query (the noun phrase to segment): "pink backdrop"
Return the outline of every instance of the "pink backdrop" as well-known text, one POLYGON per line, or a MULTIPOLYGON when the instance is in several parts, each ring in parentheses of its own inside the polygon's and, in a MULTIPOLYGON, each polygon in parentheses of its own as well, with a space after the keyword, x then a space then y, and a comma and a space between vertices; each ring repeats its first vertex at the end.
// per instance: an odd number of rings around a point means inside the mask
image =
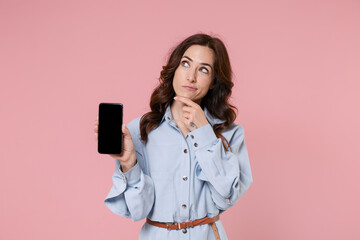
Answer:
POLYGON ((252 187, 236 205, 223 214, 222 219, 229 238, 246 240, 360 239, 359 147, 360 59, 360 2, 355 0, 259 1, 170 1, 36 1, 0 0, 0 191, 0 239, 136 239, 143 221, 135 223, 111 213, 103 202, 110 188, 114 164, 112 158, 97 154, 93 130, 99 102, 123 102, 126 123, 148 110, 149 98, 170 48, 187 36, 201 31, 218 34, 227 45, 235 75, 235 84, 232 101, 239 109, 237 122, 244 126, 254 179, 252 187))

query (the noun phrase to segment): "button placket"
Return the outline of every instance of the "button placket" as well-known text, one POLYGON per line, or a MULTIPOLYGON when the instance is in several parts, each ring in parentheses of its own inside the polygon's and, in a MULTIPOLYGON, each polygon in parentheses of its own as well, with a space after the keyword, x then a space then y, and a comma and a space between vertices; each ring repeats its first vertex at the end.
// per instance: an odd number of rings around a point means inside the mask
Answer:
POLYGON ((180 206, 179 205, 180 211, 180 217, 183 219, 188 219, 189 217, 189 197, 190 185, 188 179, 190 168, 191 157, 190 150, 187 138, 184 138, 183 146, 183 161, 181 165, 181 175, 177 177, 180 179, 178 179, 180 186, 179 190, 181 191, 179 202, 180 206))
POLYGON ((194 145, 195 151, 199 146, 199 145, 195 138, 196 137, 192 134, 189 134, 189 142, 192 143, 193 147, 194 145))

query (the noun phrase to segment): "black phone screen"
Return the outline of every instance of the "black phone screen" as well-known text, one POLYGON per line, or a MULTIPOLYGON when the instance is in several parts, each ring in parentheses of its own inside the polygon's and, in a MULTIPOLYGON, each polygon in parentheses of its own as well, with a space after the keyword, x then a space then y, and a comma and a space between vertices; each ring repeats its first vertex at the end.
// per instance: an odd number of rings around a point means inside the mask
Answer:
POLYGON ((123 105, 119 103, 100 103, 99 105, 98 140, 98 152, 104 154, 121 154, 123 146, 122 145, 123 136, 122 135, 123 111, 123 105))

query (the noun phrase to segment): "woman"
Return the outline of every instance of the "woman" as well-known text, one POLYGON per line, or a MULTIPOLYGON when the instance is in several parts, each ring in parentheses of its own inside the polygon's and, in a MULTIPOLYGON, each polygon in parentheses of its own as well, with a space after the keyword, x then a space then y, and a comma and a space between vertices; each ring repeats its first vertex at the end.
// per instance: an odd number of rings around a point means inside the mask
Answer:
MULTIPOLYGON (((147 218, 138 238, 143 240, 152 239, 228 239, 218 215, 235 204, 252 183, 252 176, 242 127, 233 123, 236 117, 235 108, 228 102, 233 84, 231 77, 231 68, 227 51, 222 41, 205 34, 196 34, 187 38, 174 49, 166 65, 161 72, 160 83, 152 94, 150 103, 151 111, 129 123, 127 127, 123 126, 124 147, 122 155, 111 155, 115 160, 115 171, 113 177, 113 185, 105 201, 106 206, 115 213, 136 221, 147 218)), ((94 130, 97 134, 97 125, 94 130)))

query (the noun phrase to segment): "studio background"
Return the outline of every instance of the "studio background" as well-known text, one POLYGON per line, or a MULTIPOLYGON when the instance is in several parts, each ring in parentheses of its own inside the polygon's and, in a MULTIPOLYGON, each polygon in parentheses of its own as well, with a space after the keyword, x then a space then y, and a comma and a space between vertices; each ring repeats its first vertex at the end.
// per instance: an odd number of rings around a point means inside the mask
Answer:
POLYGON ((109 211, 103 202, 111 187, 114 162, 110 157, 98 154, 93 129, 99 102, 120 102, 124 104, 124 123, 149 111, 150 94, 155 86, 170 49, 186 37, 199 32, 215 34, 224 41, 228 49, 234 73, 235 84, 231 101, 239 110, 236 122, 244 127, 254 181, 248 192, 231 208, 221 216, 229 238, 247 240, 360 239, 359 147, 360 59, 360 2, 347 0, 265 1, 109 1, 50 1, 0 0, 0 239, 8 240, 31 239, 136 239, 144 221, 134 223, 109 211))

